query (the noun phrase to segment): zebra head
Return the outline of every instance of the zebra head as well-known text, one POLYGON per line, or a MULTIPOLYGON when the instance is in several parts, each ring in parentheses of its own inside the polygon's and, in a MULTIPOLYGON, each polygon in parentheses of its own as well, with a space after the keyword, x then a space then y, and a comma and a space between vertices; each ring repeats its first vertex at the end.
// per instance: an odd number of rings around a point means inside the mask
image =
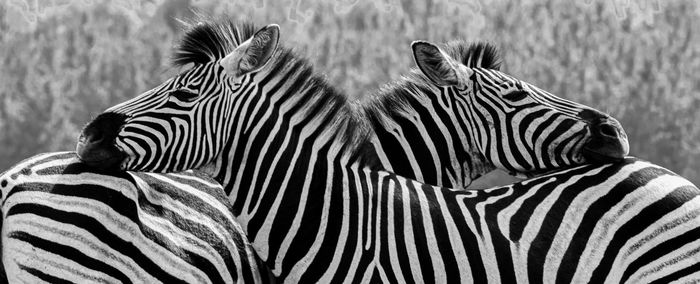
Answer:
POLYGON ((82 161, 93 166, 115 169, 146 170, 156 172, 176 172, 206 165, 216 158, 226 143, 227 135, 222 135, 241 122, 232 119, 241 106, 235 103, 241 95, 258 92, 254 75, 266 65, 276 50, 279 36, 279 26, 269 25, 255 32, 251 25, 240 26, 230 22, 227 29, 209 29, 206 24, 199 23, 190 27, 175 54, 175 64, 181 66, 193 64, 191 68, 166 81, 159 86, 136 97, 108 109, 85 126, 78 140, 76 151, 82 161))
POLYGON ((494 69, 482 68, 477 64, 466 64, 434 44, 422 41, 417 41, 412 44, 414 58, 421 72, 433 83, 438 86, 442 95, 450 97, 456 109, 462 109, 455 112, 464 123, 476 149, 494 166, 518 174, 536 173, 559 167, 597 161, 609 161, 622 159, 628 154, 629 148, 627 137, 619 122, 610 116, 592 108, 557 97, 533 85, 494 69))

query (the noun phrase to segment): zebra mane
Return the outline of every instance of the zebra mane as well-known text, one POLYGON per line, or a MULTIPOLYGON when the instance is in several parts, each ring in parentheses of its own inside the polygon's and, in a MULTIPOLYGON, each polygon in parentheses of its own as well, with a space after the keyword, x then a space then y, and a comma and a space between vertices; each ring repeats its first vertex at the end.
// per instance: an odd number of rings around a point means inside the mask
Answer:
MULTIPOLYGON (((302 100, 308 104, 330 112, 335 112, 335 117, 340 123, 335 125, 340 129, 338 137, 348 150, 348 153, 352 153, 365 165, 369 166, 376 165, 377 161, 372 154, 371 147, 372 128, 357 112, 353 104, 349 102, 349 96, 336 88, 327 81, 326 76, 313 70, 313 66, 307 58, 296 53, 293 49, 285 47, 281 41, 275 53, 262 72, 285 74, 286 80, 294 83, 289 87, 290 93, 299 92, 298 96, 304 96, 302 100)), ((260 27, 248 22, 237 23, 227 18, 213 18, 200 17, 189 23, 183 22, 185 29, 184 37, 176 47, 172 60, 175 66, 182 66, 190 63, 203 64, 221 59, 231 52, 241 43, 254 35, 260 27)))
MULTIPOLYGON (((410 108, 411 102, 417 99, 414 94, 419 93, 434 93, 438 92, 437 88, 432 81, 416 68, 412 68, 410 72, 399 80, 385 85, 377 92, 361 97, 359 105, 361 113, 374 124, 377 123, 383 123, 381 117, 394 117, 403 113, 406 109, 410 108)), ((470 43, 463 40, 454 40, 441 45, 440 48, 453 58, 465 65, 472 68, 482 68, 499 70, 501 68, 502 60, 501 54, 498 48, 494 44, 487 42, 474 42, 470 43)))
POLYGON ((449 55, 459 61, 463 64, 471 68, 482 68, 500 70, 502 62, 502 56, 498 47, 494 44, 489 42, 479 41, 470 43, 463 40, 456 40, 445 43, 442 47, 449 55), (471 59, 480 59, 480 61, 471 59))
POLYGON ((178 66, 186 65, 190 63, 201 64, 221 59, 231 52, 241 43, 254 35, 259 28, 248 22, 237 23, 229 18, 216 19, 203 16, 198 16, 194 19, 186 21, 180 21, 183 25, 185 30, 184 35, 175 48, 172 58, 173 65, 178 66))

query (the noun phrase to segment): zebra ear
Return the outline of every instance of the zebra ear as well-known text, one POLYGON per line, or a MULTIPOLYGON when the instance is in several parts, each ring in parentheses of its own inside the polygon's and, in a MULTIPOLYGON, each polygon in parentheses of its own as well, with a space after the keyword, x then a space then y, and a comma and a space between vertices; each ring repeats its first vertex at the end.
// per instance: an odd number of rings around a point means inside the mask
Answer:
POLYGON ((424 74, 432 81, 439 86, 456 86, 462 88, 467 84, 473 71, 469 68, 460 63, 445 53, 438 47, 431 43, 423 41, 414 41, 411 45, 415 62, 423 74, 424 74))
POLYGON ((224 69, 227 74, 236 78, 244 75, 248 73, 258 71, 263 68, 272 56, 277 48, 279 37, 279 26, 275 24, 271 24, 259 30, 249 39, 242 43, 223 59, 219 63, 224 69))

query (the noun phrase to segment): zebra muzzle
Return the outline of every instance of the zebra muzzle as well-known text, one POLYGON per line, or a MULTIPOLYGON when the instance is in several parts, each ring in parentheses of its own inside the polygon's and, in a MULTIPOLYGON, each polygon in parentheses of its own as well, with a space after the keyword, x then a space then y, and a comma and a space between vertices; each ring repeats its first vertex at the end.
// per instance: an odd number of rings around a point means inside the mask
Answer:
POLYGON ((611 118, 607 118, 590 126, 591 136, 592 136, 589 142, 584 146, 583 150, 584 158, 589 161, 599 161, 604 162, 623 159, 629 152, 629 144, 626 133, 617 121, 611 118))
POLYGON ((85 127, 82 131, 78 139, 76 147, 76 152, 79 159, 84 163, 96 168, 105 169, 110 169, 118 167, 125 158, 125 154, 115 145, 116 136, 124 121, 122 116, 117 114, 106 113, 99 116, 85 127))

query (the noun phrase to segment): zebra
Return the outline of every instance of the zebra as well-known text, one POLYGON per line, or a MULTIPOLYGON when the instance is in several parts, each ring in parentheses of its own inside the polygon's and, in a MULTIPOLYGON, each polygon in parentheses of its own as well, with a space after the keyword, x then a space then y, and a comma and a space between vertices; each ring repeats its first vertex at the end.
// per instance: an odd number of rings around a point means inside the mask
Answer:
POLYGON ((188 172, 173 174, 162 174, 123 172, 100 172, 79 161, 74 152, 56 152, 36 155, 14 166, 0 176, 0 187, 2 206, 2 263, 6 273, 0 282, 17 283, 37 282, 60 283, 257 283, 269 281, 265 266, 257 257, 243 230, 231 214, 230 205, 220 185, 202 173, 188 172))
MULTIPOLYGON (((193 67, 150 91, 111 108, 87 125, 76 147, 84 162, 106 168, 161 172, 197 168, 212 174, 229 196, 236 217, 246 231, 254 247, 276 277, 287 282, 522 282, 650 282, 698 278, 697 234, 700 190, 688 181, 658 166, 632 158, 594 165, 584 165, 562 170, 509 186, 476 191, 451 190, 424 184, 382 169, 372 146, 372 128, 356 106, 314 72, 308 62, 285 47, 278 48, 279 28, 272 24, 259 29, 227 22, 206 22, 189 28, 176 55, 176 63, 195 63, 193 67)), ((560 148, 562 161, 585 162, 588 156, 581 153, 590 131, 582 131, 589 122, 582 118, 580 124, 569 122, 571 138, 560 148)), ((430 70, 436 83, 456 77, 430 70)), ((500 74, 475 69, 473 74, 500 74)))
POLYGON ((383 167, 397 174, 433 185, 455 188, 466 188, 474 179, 497 168, 519 177, 533 176, 549 169, 574 164, 581 157, 558 156, 554 151, 547 153, 536 152, 561 146, 569 136, 558 139, 548 139, 566 130, 568 121, 558 121, 561 116, 578 116, 589 121, 590 140, 585 150, 588 160, 620 159, 630 152, 627 137, 619 122, 607 114, 554 96, 543 90, 498 71, 503 60, 497 47, 489 42, 468 43, 462 40, 455 40, 439 46, 419 40, 411 45, 418 68, 397 82, 389 84, 376 93, 364 97, 359 107, 370 122, 375 133, 372 143, 383 167), (455 83, 440 78, 442 71, 454 77, 457 72, 476 72, 476 76, 463 75, 469 86, 462 91, 455 83), (546 111, 551 107, 562 111, 558 112, 546 111), (434 69, 442 66, 451 68, 444 70, 434 69), (566 159, 575 159, 573 163, 566 159))

